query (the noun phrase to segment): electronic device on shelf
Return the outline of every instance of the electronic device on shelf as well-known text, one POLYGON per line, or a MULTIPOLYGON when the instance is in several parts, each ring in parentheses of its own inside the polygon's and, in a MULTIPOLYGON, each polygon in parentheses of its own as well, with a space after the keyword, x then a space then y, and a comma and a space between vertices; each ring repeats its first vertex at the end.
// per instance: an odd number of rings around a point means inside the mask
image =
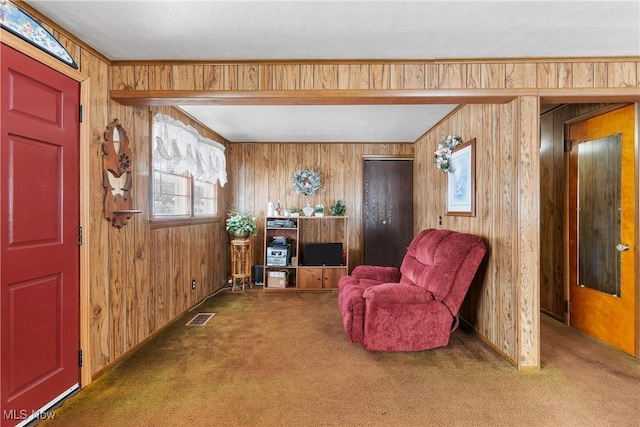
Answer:
POLYGON ((277 245, 275 246, 268 246, 266 260, 267 266, 274 266, 283 267, 289 265, 290 253, 290 245, 277 245))
POLYGON ((284 236, 274 236, 267 246, 267 256, 266 258, 267 266, 287 266, 290 264, 291 250, 291 245, 289 239, 284 236))
POLYGON ((267 221, 267 227, 270 228, 295 228, 296 226, 295 222, 293 220, 289 219, 270 219, 268 220, 267 221))
POLYGON ((339 242, 335 243, 310 243, 304 244, 304 251, 303 262, 305 266, 340 266, 344 265, 343 245, 339 242))
POLYGON ((285 236, 274 236, 269 244, 269 246, 285 246, 289 244, 289 239, 285 236))

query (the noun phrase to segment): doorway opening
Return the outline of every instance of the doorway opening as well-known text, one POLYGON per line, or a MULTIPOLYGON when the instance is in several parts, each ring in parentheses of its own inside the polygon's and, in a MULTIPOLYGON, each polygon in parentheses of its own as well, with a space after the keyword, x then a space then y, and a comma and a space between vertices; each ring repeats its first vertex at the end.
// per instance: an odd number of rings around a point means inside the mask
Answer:
MULTIPOLYGON (((632 104, 564 104, 541 106, 540 186, 541 202, 540 304, 542 312, 559 321, 576 328, 636 357, 638 333, 637 304, 638 281, 637 274, 638 255, 633 249, 637 246, 638 208, 638 143, 637 138, 638 108, 632 104), (622 298, 619 291, 609 292, 589 288, 587 276, 608 269, 614 278, 619 270, 620 286, 626 289, 622 298), (624 141, 624 160, 615 158, 616 143, 624 141), (594 197, 605 197, 614 207, 607 212, 603 209, 606 200, 595 202, 594 197), (608 306, 604 301, 617 304, 617 308, 603 308, 593 304, 593 299, 608 306), (617 199, 611 189, 621 183, 625 186, 617 199), (626 328, 626 344, 621 344, 618 331, 626 328), (612 316, 618 316, 624 306, 629 314, 615 321, 612 316), (618 221, 622 227, 622 235, 616 233, 618 221), (580 181, 578 166, 581 162, 583 173, 580 181), (620 114, 624 117, 620 125, 615 121, 620 114), (598 246, 599 253, 586 250, 598 246), (617 241, 605 241, 608 235, 617 241), (590 163, 591 170, 584 172, 590 163), (599 226, 593 221, 602 220, 599 226), (579 161, 581 151, 583 161, 579 161), (589 185, 593 189, 585 191, 589 185)), ((608 288, 611 283, 599 283, 595 287, 608 288)), ((598 282, 610 281, 600 276, 598 282)))

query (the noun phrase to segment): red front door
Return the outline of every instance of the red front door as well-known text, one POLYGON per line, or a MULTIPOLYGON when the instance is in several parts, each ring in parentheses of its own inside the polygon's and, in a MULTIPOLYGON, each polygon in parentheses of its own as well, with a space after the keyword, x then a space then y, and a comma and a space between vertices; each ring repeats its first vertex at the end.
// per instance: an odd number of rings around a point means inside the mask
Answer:
POLYGON ((77 387, 79 380, 78 352, 79 346, 79 253, 78 240, 79 214, 79 173, 78 160, 79 138, 79 83, 2 44, 1 56, 0 201, 0 252, 1 256, 0 313, 0 365, 1 383, 0 404, 3 426, 15 425, 23 422, 48 405, 77 387))

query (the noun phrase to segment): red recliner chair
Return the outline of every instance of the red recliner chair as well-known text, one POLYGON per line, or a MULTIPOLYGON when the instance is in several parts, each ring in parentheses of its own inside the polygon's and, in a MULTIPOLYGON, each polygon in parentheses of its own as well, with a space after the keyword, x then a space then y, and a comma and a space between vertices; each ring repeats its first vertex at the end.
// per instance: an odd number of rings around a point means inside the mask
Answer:
POLYGON ((446 230, 427 229, 415 236, 400 267, 357 266, 350 275, 339 278, 338 304, 342 315, 344 328, 352 343, 361 343, 365 349, 383 351, 416 351, 447 346, 450 334, 458 327, 458 313, 463 300, 486 252, 485 244, 478 236, 446 230))

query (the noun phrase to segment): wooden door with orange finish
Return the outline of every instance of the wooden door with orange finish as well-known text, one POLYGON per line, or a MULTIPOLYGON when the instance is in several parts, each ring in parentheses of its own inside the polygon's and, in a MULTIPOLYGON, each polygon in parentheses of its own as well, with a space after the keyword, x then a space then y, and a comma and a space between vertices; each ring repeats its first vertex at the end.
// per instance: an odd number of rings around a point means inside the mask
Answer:
POLYGON ((629 105, 569 126, 568 133, 571 144, 569 167, 569 226, 570 302, 569 319, 572 326, 629 354, 636 355, 636 275, 635 256, 637 207, 636 202, 635 129, 635 105, 629 105))

